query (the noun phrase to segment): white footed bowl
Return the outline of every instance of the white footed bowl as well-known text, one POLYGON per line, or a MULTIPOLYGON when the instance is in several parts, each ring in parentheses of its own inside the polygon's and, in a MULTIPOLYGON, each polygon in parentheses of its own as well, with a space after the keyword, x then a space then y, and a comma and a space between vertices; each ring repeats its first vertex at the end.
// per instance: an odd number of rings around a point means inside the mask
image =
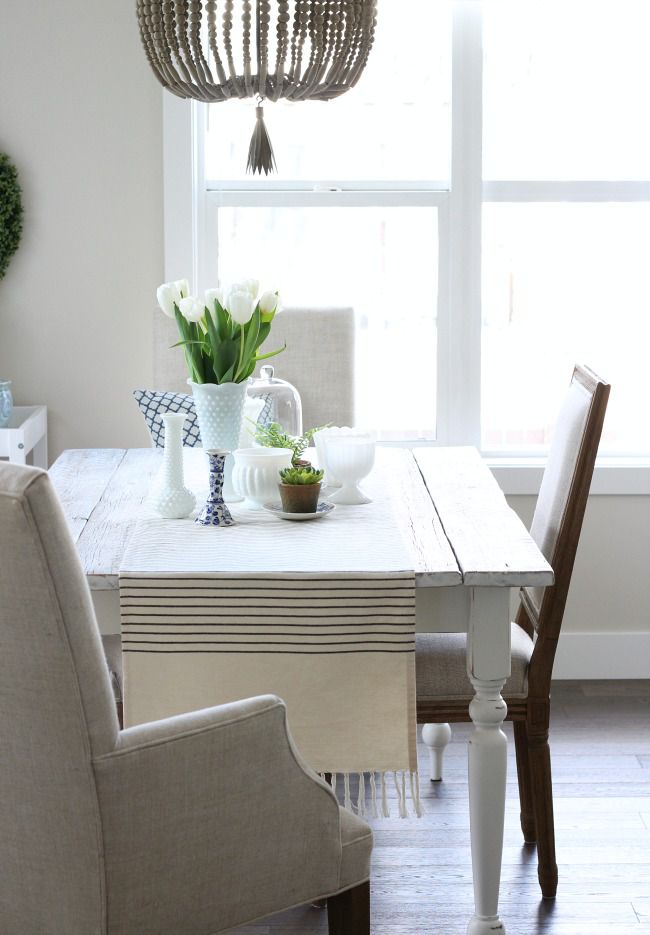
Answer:
POLYGON ((278 498, 279 471, 290 466, 293 453, 290 449, 251 447, 233 451, 234 463, 232 479, 235 490, 245 498, 243 506, 252 509, 262 509, 265 503, 278 498))

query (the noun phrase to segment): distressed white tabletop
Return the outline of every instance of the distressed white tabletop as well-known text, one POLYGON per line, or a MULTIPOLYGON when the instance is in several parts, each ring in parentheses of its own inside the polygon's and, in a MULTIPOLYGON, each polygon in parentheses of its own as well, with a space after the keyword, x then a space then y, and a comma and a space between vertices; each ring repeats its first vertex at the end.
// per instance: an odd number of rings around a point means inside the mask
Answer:
MULTIPOLYGON (((502 587, 551 584, 553 579, 550 568, 516 515, 511 511, 490 472, 474 449, 418 449, 415 453, 405 449, 378 448, 376 470, 361 484, 376 503, 389 500, 411 553, 418 586, 491 585, 502 587)), ((50 471, 92 589, 117 589, 118 573, 127 542, 138 519, 146 512, 146 497, 163 457, 160 449, 84 449, 64 451, 50 471)), ((186 483, 202 498, 207 488, 207 462, 201 449, 185 449, 186 483)), ((336 517, 338 525, 353 538, 356 524, 363 521, 363 507, 350 508, 340 507, 332 517, 313 524, 313 534, 336 517)), ((277 520, 260 524, 260 533, 272 539, 277 520)), ((227 535, 227 530, 216 530, 215 535, 227 535)))

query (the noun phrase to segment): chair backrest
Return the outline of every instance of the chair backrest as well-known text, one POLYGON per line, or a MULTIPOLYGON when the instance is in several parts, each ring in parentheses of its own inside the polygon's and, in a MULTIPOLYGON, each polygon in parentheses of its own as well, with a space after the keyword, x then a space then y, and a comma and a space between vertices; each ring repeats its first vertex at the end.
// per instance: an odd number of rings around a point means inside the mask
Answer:
POLYGON ((70 935, 100 935, 105 931, 104 882, 102 833, 91 757, 114 749, 119 732, 109 678, 88 589, 65 519, 46 472, 0 462, 0 932, 29 935, 48 932, 70 935))
POLYGON ((586 367, 578 365, 574 370, 570 385, 559 415, 530 530, 532 536, 554 570, 555 584, 545 588, 524 588, 521 592, 521 606, 517 622, 530 632, 536 629, 538 637, 529 676, 544 683, 550 680, 557 641, 559 636, 603 424, 610 388, 608 384, 586 367))
MULTIPOLYGON (((275 369, 275 375, 292 383, 301 395, 304 429, 325 424, 354 425, 354 372, 355 334, 354 313, 352 308, 337 308, 284 308, 274 321, 270 336, 261 348, 265 353, 287 343, 287 348, 281 355, 268 361, 275 369)), ((159 390, 188 393, 187 376, 184 359, 180 349, 171 347, 178 339, 175 323, 165 316, 157 313, 154 320, 154 383, 159 390)))
POLYGON ((275 366, 275 375, 292 383, 299 391, 302 403, 303 425, 305 430, 330 423, 341 426, 354 424, 354 371, 355 337, 354 314, 352 308, 330 308, 316 309, 286 308, 275 318, 271 334, 260 350, 267 352, 287 343, 286 349, 281 355, 266 362, 275 366))

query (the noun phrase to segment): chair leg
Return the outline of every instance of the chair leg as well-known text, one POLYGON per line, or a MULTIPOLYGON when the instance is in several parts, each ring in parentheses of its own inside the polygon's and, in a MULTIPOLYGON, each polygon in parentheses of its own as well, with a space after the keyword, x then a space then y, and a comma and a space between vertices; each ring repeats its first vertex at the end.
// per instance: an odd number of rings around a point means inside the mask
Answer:
POLYGON ((520 805, 520 819, 524 840, 528 844, 536 843, 536 831, 529 757, 527 726, 525 721, 513 721, 520 805))
POLYGON ((353 888, 328 898, 328 925, 329 935, 370 935, 370 893, 369 882, 365 882, 353 888))
POLYGON ((428 747, 430 756, 431 775, 430 777, 431 781, 438 781, 442 780, 443 764, 444 752, 451 739, 452 735, 451 729, 449 723, 425 723, 422 728, 422 739, 424 744, 428 747))
POLYGON ((556 860, 550 751, 548 740, 548 731, 538 734, 533 734, 528 725, 528 744, 533 796, 533 803, 537 836, 538 866, 538 877, 543 897, 553 899, 556 895, 558 880, 558 873, 556 860))

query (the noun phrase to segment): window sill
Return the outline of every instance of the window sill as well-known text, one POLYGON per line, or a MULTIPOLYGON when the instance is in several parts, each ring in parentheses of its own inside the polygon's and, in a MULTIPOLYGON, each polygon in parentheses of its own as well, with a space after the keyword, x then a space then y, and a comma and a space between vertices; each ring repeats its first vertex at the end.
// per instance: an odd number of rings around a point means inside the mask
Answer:
MULTIPOLYGON (((598 459, 589 495, 623 496, 628 495, 645 496, 650 494, 650 458, 603 457, 598 459)), ((538 495, 546 459, 537 457, 496 457, 492 456, 485 458, 502 490, 508 495, 538 495)))
MULTIPOLYGON (((598 458, 589 495, 620 496, 650 496, 650 457, 645 456, 633 457, 621 457, 608 456, 598 458)), ((506 495, 538 496, 546 458, 534 455, 522 456, 501 455, 490 453, 483 456, 499 485, 506 495)), ((382 440, 378 444, 391 447, 416 448, 436 444, 425 440, 401 439, 403 440, 382 440)))

